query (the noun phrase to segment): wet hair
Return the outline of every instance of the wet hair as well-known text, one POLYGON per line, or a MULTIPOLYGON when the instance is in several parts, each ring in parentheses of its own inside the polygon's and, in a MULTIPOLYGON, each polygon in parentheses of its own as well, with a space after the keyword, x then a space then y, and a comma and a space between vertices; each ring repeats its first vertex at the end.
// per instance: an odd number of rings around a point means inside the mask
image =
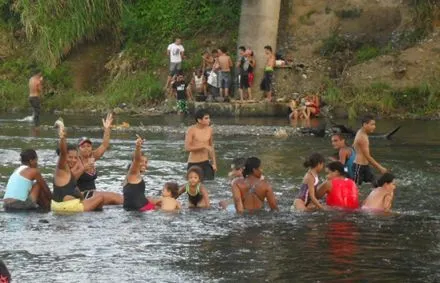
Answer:
POLYGON ((228 49, 227 51, 227 48, 224 46, 218 48, 220 49, 222 53, 227 53, 228 49))
POLYGON ((11 280, 11 275, 6 266, 2 260, 0 260, 0 276, 6 277, 7 281, 5 282, 10 282, 11 280))
POLYGON ((270 45, 266 45, 265 47, 264 45, 264 49, 266 49, 270 51, 271 53, 272 51, 272 47, 270 45))
POLYGON ((195 113, 194 118, 195 116, 195 120, 197 123, 199 119, 204 119, 202 118, 206 115, 209 115, 209 112, 205 109, 202 108, 198 109, 195 113))
POLYGON ((187 174, 187 180, 189 175, 192 172, 196 173, 198 175, 201 182, 203 181, 203 173, 202 169, 198 166, 192 166, 188 169, 187 174))
POLYGON ((337 171, 340 175, 346 177, 347 175, 347 173, 345 171, 344 166, 341 162, 337 161, 336 161, 329 163, 327 166, 328 170, 332 171, 333 172, 337 171))
MULTIPOLYGON (((78 150, 76 145, 68 144, 67 147, 67 152, 74 150, 74 151, 78 151, 78 150)), ((61 152, 60 148, 57 148, 56 150, 57 156, 59 156, 61 152)))
POLYGON ((378 186, 376 187, 381 187, 385 184, 388 183, 392 183, 395 178, 395 176, 391 173, 384 173, 377 181, 376 185, 378 186))
POLYGON ((31 149, 25 149, 27 150, 23 150, 20 154, 21 163, 23 164, 27 164, 32 160, 37 159, 37 154, 35 150, 31 149))
POLYGON ((231 164, 232 167, 233 165, 234 169, 240 169, 245 168, 246 163, 246 159, 244 158, 234 158, 231 164))
POLYGON ((332 137, 337 137, 341 140, 345 140, 345 138, 342 134, 338 133, 334 133, 333 135, 332 133, 332 137))
POLYGON ((326 162, 325 161, 324 156, 318 153, 312 153, 304 163, 303 162, 304 167, 309 168, 315 168, 318 164, 326 162))
POLYGON ((165 182, 165 187, 168 192, 170 192, 173 198, 177 198, 178 197, 178 193, 179 189, 178 184, 175 182, 167 182, 166 184, 165 182))
POLYGON ((246 177, 252 174, 254 169, 258 169, 261 165, 261 161, 259 158, 255 157, 250 157, 246 159, 245 166, 243 173, 243 176, 246 177))
POLYGON ((246 51, 246 50, 245 46, 239 46, 239 48, 238 49, 244 52, 246 51))
POLYGON ((361 119, 361 123, 362 127, 363 125, 368 123, 373 120, 375 120, 374 116, 369 114, 367 115, 366 115, 361 119))

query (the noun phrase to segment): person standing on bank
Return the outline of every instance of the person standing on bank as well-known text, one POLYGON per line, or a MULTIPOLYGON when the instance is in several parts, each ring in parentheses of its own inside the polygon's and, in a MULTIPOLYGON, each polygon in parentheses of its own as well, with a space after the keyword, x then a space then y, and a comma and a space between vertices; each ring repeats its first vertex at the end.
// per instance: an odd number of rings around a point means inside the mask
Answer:
POLYGON ((273 74, 276 60, 271 46, 268 45, 264 47, 265 54, 267 59, 266 58, 266 63, 264 69, 264 76, 262 80, 260 85, 260 89, 263 91, 266 98, 267 102, 272 102, 273 97, 272 96, 272 86, 273 74))
POLYGON ((182 71, 182 63, 184 56, 184 48, 183 46, 180 38, 176 38, 174 43, 170 44, 167 49, 167 54, 170 58, 170 64, 169 73, 165 89, 167 89, 170 87, 170 83, 173 76, 182 71))
POLYGON ((38 72, 30 78, 29 83, 29 102, 32 108, 33 112, 33 122, 35 127, 39 127, 40 123, 41 100, 43 85, 43 77, 41 72, 38 72))
POLYGON ((213 180, 215 172, 217 171, 217 166, 213 140, 213 130, 210 126, 210 117, 208 112, 204 109, 200 109, 196 111, 195 116, 196 124, 190 127, 187 131, 185 139, 185 150, 189 152, 188 163, 187 170, 193 166, 199 166, 203 171, 203 180, 213 180))

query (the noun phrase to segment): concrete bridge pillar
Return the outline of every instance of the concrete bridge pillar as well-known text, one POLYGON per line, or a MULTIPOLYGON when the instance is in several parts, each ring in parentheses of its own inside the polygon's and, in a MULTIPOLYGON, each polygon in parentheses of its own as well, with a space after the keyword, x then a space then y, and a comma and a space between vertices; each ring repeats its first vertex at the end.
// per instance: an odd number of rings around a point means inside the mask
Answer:
POLYGON ((281 0, 242 0, 242 4, 240 21, 239 32, 238 46, 243 45, 253 50, 257 63, 257 67, 255 71, 255 78, 253 88, 253 93, 254 97, 259 98, 262 94, 259 89, 259 85, 261 81, 266 60, 264 53, 264 46, 268 45, 272 46, 273 51, 276 52, 276 47, 278 32, 278 26, 280 15, 281 0))

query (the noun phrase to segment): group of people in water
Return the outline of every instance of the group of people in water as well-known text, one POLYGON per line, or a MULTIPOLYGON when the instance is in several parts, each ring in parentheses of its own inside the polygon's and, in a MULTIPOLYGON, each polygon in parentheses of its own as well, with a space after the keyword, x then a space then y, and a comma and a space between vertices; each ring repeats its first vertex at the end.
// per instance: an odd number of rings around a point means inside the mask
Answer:
MULTIPOLYGON (((80 139, 76 145, 68 145, 66 139, 66 130, 61 118, 55 123, 58 129, 59 145, 57 151, 58 159, 54 174, 52 192, 44 180, 38 167, 38 155, 32 148, 21 152, 21 165, 13 172, 8 181, 4 198, 4 210, 9 211, 40 209, 58 212, 78 212, 99 210, 106 205, 122 205, 125 210, 144 211, 159 209, 166 211, 173 211, 182 208, 178 198, 185 193, 188 198, 188 207, 208 208, 211 206, 208 189, 204 185, 204 180, 213 180, 217 169, 217 162, 209 113, 203 109, 198 109, 195 114, 196 123, 187 130, 185 141, 185 150, 189 152, 187 172, 187 183, 180 186, 174 182, 164 183, 161 198, 146 197, 143 175, 148 169, 148 159, 141 150, 145 139, 137 135, 134 153, 123 184, 122 194, 97 190, 95 183, 98 176, 95 162, 101 158, 109 147, 113 115, 109 113, 103 121, 104 135, 102 144, 95 149, 91 140, 85 137, 80 139)), ((368 136, 375 128, 375 120, 369 116, 362 120, 362 126, 355 137, 353 148, 346 145, 344 137, 339 133, 331 136, 332 145, 338 152, 325 167, 325 157, 318 153, 314 153, 305 161, 304 166, 308 169, 291 208, 300 211, 322 210, 327 208, 356 209, 361 208, 373 211, 390 211, 394 195, 394 176, 370 156, 368 136), (375 183, 375 188, 361 206, 357 186, 364 182, 375 183), (377 168, 383 175, 376 181, 369 164, 377 168), (318 176, 326 166, 327 178, 321 185, 318 176), (326 206, 319 200, 326 195, 326 206)), ((234 159, 229 173, 232 196, 229 200, 221 200, 218 207, 235 212, 253 211, 263 209, 266 201, 271 210, 279 210, 272 186, 264 176, 261 160, 256 157, 234 159)))

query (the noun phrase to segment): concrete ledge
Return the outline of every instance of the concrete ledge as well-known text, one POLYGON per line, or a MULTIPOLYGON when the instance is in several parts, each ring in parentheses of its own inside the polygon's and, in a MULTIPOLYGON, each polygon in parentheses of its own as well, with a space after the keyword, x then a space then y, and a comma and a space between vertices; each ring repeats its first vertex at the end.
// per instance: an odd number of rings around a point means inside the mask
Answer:
POLYGON ((192 103, 189 103, 189 112, 194 113, 196 109, 207 109, 211 115, 227 117, 287 117, 289 113, 287 103, 234 103, 236 102, 226 103, 202 102, 196 102, 192 103))

